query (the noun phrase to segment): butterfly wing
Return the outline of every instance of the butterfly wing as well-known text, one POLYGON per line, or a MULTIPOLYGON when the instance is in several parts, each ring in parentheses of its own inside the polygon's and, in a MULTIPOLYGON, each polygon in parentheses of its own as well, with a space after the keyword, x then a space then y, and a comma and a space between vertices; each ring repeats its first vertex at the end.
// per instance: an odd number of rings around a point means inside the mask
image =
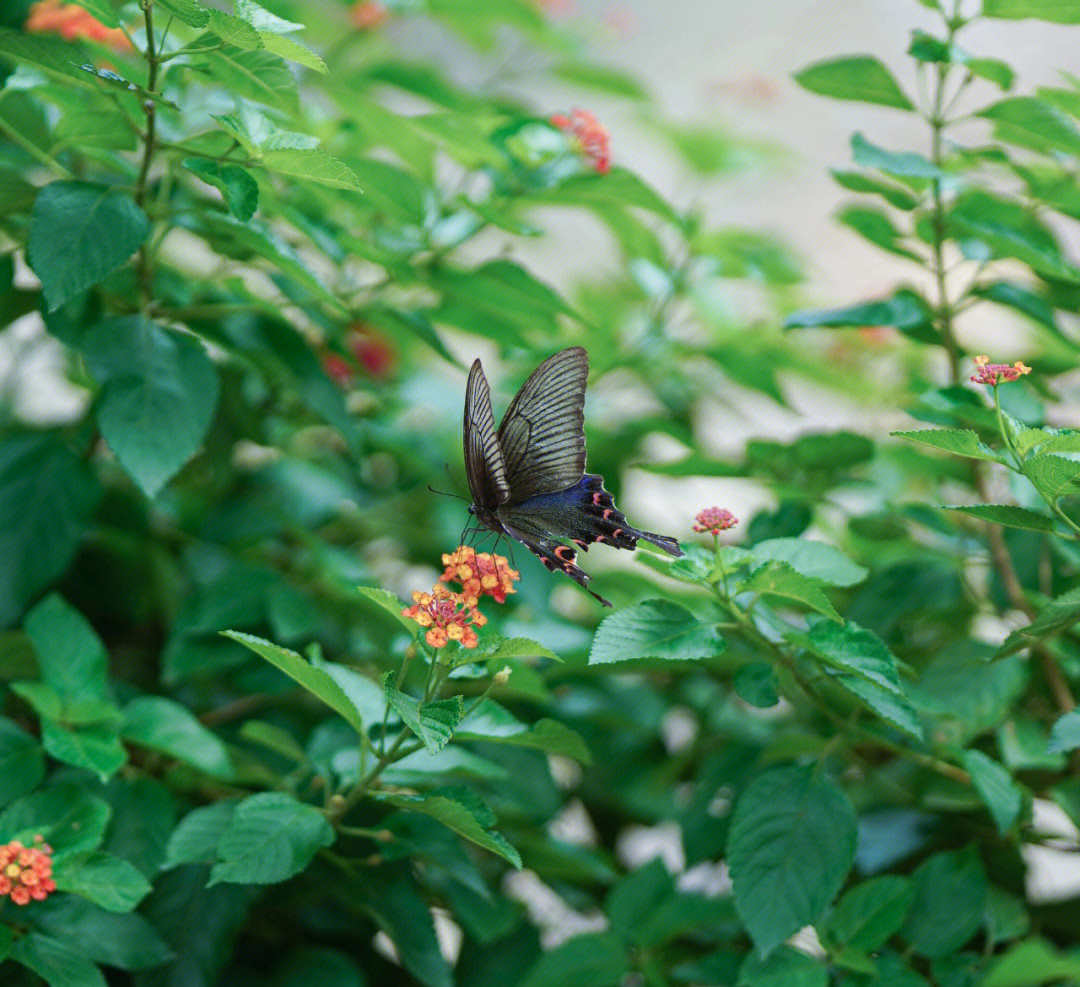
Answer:
POLYGON ((508 409, 498 430, 497 441, 502 453, 509 492, 508 503, 518 504, 534 496, 568 488, 581 481, 585 466, 584 402, 588 368, 587 352, 581 347, 571 347, 557 353, 540 364, 521 387, 508 409))
POLYGON ((471 368, 467 382, 463 426, 464 459, 467 477, 474 504, 491 510, 508 500, 510 489, 507 479, 504 458, 496 432, 489 387, 480 360, 476 359, 471 368))

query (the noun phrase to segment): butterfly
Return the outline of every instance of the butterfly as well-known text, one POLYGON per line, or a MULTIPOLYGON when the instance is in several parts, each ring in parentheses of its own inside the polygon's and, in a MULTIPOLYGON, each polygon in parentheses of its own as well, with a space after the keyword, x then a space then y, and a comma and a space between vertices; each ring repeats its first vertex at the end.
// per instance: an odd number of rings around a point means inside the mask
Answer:
POLYGON ((611 603, 587 588, 590 576, 576 565, 576 551, 563 543, 566 539, 585 552, 592 543, 609 544, 617 548, 634 549, 639 539, 647 540, 675 557, 684 554, 675 538, 633 528, 604 488, 602 475, 585 473, 584 401, 589 360, 585 349, 576 345, 558 352, 539 365, 519 389, 496 432, 488 383, 479 358, 472 365, 467 382, 463 426, 464 460, 472 501, 468 509, 482 527, 522 542, 550 571, 561 570, 607 607, 611 603))

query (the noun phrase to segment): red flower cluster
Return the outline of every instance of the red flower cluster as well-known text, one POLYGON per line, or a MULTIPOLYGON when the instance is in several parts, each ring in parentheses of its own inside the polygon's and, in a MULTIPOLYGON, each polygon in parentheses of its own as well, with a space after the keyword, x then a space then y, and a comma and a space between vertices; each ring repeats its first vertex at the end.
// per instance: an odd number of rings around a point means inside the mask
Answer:
POLYGON ((974 362, 978 368, 976 373, 969 378, 972 382, 996 387, 1002 383, 1015 381, 1021 376, 1031 373, 1031 368, 1018 361, 1012 366, 990 363, 987 355, 979 355, 974 358, 974 362))
POLYGON ((700 533, 708 532, 715 536, 722 531, 730 529, 738 523, 738 519, 729 511, 714 506, 703 510, 696 515, 693 531, 700 533))
POLYGON ((414 606, 402 610, 402 615, 414 620, 422 627, 428 628, 424 638, 430 646, 437 649, 443 647, 451 640, 456 640, 467 648, 477 647, 478 639, 474 628, 485 625, 488 619, 476 608, 477 598, 463 593, 453 593, 444 586, 436 585, 430 593, 413 592, 414 606))
POLYGON ((26 905, 32 900, 43 900, 57 887, 52 877, 52 849, 39 834, 34 841, 35 845, 28 848, 16 840, 0 847, 0 899, 7 896, 18 905, 26 905))
POLYGON ((359 30, 372 30, 380 26, 388 17, 388 10, 386 6, 376 0, 360 0, 353 4, 350 10, 350 19, 353 25, 359 30))
POLYGON ((48 33, 57 34, 69 41, 84 38, 107 45, 117 51, 131 51, 131 44, 123 31, 117 28, 109 29, 83 8, 73 3, 65 3, 60 0, 40 0, 30 6, 24 27, 28 33, 48 33))
POLYGON ((485 595, 491 596, 498 603, 504 603, 507 595, 516 592, 513 582, 520 579, 520 572, 510 568, 506 557, 486 553, 477 554, 474 549, 461 545, 454 553, 442 555, 442 562, 447 567, 439 581, 446 583, 457 581, 462 584, 462 591, 465 595, 479 598, 485 595))
POLYGON ((352 360, 335 352, 323 352, 322 359, 324 370, 334 381, 344 386, 350 384, 356 375, 355 371, 357 366, 373 379, 384 380, 392 373, 395 363, 395 351, 389 340, 360 322, 350 325, 344 345, 352 360))
POLYGON ((610 169, 610 136, 608 131, 590 111, 576 108, 567 116, 563 114, 555 114, 550 117, 550 123, 570 136, 580 152, 599 174, 606 174, 610 169))

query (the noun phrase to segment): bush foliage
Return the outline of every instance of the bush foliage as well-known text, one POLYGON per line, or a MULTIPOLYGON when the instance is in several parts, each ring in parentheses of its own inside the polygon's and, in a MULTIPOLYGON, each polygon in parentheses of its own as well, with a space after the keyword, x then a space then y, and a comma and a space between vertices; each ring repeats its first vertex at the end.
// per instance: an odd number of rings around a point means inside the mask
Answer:
POLYGON ((1080 216, 1080 83, 1023 91, 1004 55, 962 47, 980 18, 1080 23, 1080 3, 1050 0, 920 0, 938 26, 913 32, 902 75, 868 53, 820 61, 794 73, 807 91, 881 106, 876 133, 851 136, 851 163, 833 175, 854 196, 837 217, 868 244, 910 263, 911 279, 884 297, 807 310, 799 260, 766 231, 717 226, 622 167, 588 101, 619 101, 691 171, 716 177, 739 153, 721 136, 667 122, 633 79, 583 60, 578 41, 529 0, 345 3, 50 0, 5 5, 0 38, 0 322, 7 367, 0 384, 0 978, 13 987, 422 984, 426 987, 666 985, 1019 987, 1080 980, 1080 881, 1058 893, 1036 874, 1076 866, 1080 733, 1080 432, 1065 426, 1062 401, 1075 393, 1080 268, 1066 246, 1080 216), (459 431, 463 370, 480 349, 508 387, 554 350, 579 341, 590 347, 589 464, 617 494, 693 476, 757 485, 770 505, 734 527, 721 511, 693 520, 646 504, 655 527, 684 541, 679 560, 643 550, 621 568, 592 567, 617 606, 610 614, 520 550, 449 637, 425 633, 425 595, 459 541, 465 505, 432 495, 429 483, 463 490, 459 431), (808 386, 864 409, 865 430, 754 438, 737 456, 721 454, 710 423, 748 397, 782 406, 808 386), (1014 321, 1025 364, 982 358, 978 314, 996 310, 1014 321), (574 256, 572 285, 553 286, 541 260, 599 227, 610 247, 602 258, 574 256), (895 147, 887 135, 898 112, 926 125, 922 147, 895 147), (522 90, 573 92, 570 106, 534 105, 522 90))

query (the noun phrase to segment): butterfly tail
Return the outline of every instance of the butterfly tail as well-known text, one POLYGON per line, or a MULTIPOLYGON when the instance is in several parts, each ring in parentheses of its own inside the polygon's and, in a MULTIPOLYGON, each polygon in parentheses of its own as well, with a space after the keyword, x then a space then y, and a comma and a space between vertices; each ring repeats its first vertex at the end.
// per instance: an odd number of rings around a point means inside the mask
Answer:
POLYGON ((611 494, 603 486, 603 477, 597 474, 585 474, 578 488, 581 505, 589 519, 586 526, 588 531, 581 540, 574 539, 578 546, 587 550, 587 545, 595 541, 612 545, 617 548, 634 549, 638 540, 645 540, 656 545, 669 554, 678 557, 684 554, 676 538, 634 528, 630 525, 625 515, 615 505, 611 494))
POLYGON ((675 538, 637 529, 631 529, 631 532, 636 538, 647 541, 657 546, 672 556, 679 557, 685 555, 679 544, 675 538))

